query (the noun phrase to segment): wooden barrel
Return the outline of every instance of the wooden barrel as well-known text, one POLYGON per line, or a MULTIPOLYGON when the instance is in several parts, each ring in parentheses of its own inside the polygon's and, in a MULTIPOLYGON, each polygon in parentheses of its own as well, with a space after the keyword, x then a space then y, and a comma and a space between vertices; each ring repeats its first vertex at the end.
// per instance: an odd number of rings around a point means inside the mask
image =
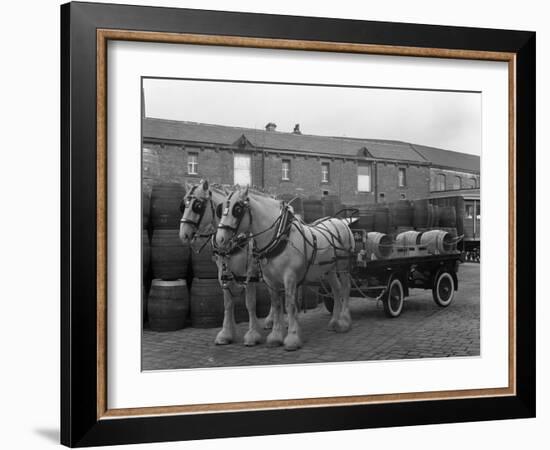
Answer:
POLYGON ((397 235, 395 243, 397 247, 416 246, 421 244, 421 240, 422 232, 411 230, 400 233, 397 235))
POLYGON ((433 254, 446 254, 456 250, 456 245, 455 240, 451 234, 445 231, 441 230, 431 230, 422 233, 420 243, 421 241, 421 245, 426 246, 428 253, 433 254))
POLYGON ((181 218, 180 205, 185 193, 185 189, 178 183, 163 183, 154 185, 152 189, 151 200, 151 213, 152 225, 154 229, 174 229, 179 227, 181 218))
POLYGON ((439 230, 444 231, 448 233, 454 238, 458 236, 458 232, 457 228, 453 227, 438 227, 439 230))
POLYGON ((305 223, 311 223, 320 218, 324 216, 324 209, 322 200, 307 199, 303 201, 304 219, 305 223))
POLYGON ((338 212, 342 209, 342 203, 337 195, 327 195, 322 198, 324 216, 329 216, 333 217, 338 212))
POLYGON ((224 310, 224 303, 223 292, 217 279, 207 279, 193 278, 191 288, 190 311, 191 321, 191 325, 196 328, 209 328, 221 326, 223 322, 224 310))
POLYGON ((301 304, 301 308, 309 309, 313 309, 317 307, 319 302, 318 291, 319 290, 317 286, 303 286, 302 289, 301 304))
POLYGON ((142 186, 142 229, 149 229, 150 217, 150 200, 151 190, 146 187, 147 186, 142 186))
POLYGON ((144 229, 142 232, 142 276, 145 277, 147 276, 150 265, 151 252, 148 231, 144 229))
POLYGON ((456 210, 454 206, 444 206, 439 208, 439 226, 447 228, 456 228, 456 224, 457 220, 456 210))
POLYGON ((374 215, 374 231, 386 234, 389 230, 389 211, 387 207, 379 207, 373 211, 374 215))
POLYGON ((153 277, 166 280, 174 280, 182 278, 186 279, 190 255, 190 250, 188 244, 183 245, 179 237, 179 229, 174 229, 170 230, 164 229, 154 229, 151 245, 151 264, 153 277))
POLYGON ((439 226, 440 214, 440 209, 438 205, 433 205, 432 220, 431 228, 435 228, 439 226))
POLYGON ((427 199, 413 201, 413 226, 416 228, 425 228, 431 226, 432 218, 432 208, 427 199))
POLYGON ((392 204, 390 208, 392 222, 391 226, 396 228, 399 227, 413 227, 413 210, 411 206, 410 201, 406 200, 401 200, 392 204))
POLYGON ((142 174, 144 180, 151 180, 158 181, 160 178, 160 166, 159 155, 157 151, 153 149, 144 147, 142 155, 142 174))
POLYGON ((193 244, 193 247, 196 251, 191 251, 191 263, 194 277, 207 279, 218 278, 218 267, 213 258, 214 256, 212 247, 210 243, 204 243, 209 238, 197 238, 193 244), (202 249, 198 254, 197 251, 202 248, 202 249))
POLYGON ((177 280, 169 281, 153 279, 147 305, 148 319, 151 330, 156 331, 173 331, 183 328, 190 308, 189 296, 186 281, 181 279, 177 280))
POLYGON ((393 250, 393 243, 391 239, 388 235, 382 233, 376 232, 371 232, 367 234, 367 247, 372 256, 373 254, 376 259, 383 259, 388 258, 392 254, 393 250))
POLYGON ((428 203, 428 213, 429 219, 428 221, 427 228, 429 228, 433 227, 434 217, 434 208, 432 204, 428 203))
POLYGON ((304 212, 303 207, 303 201, 301 197, 295 197, 290 204, 292 207, 294 211, 294 213, 299 215, 303 217, 304 212))
POLYGON ((144 285, 142 284, 141 294, 142 296, 142 322, 145 323, 147 319, 147 305, 148 301, 147 292, 144 285))

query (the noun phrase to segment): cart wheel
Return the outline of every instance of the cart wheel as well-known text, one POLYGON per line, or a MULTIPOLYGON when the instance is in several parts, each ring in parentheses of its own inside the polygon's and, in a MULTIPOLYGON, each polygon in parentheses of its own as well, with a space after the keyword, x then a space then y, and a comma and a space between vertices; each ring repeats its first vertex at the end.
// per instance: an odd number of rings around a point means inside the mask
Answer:
POLYGON ((401 314, 403 306, 404 298, 404 293, 403 286, 399 278, 394 278, 390 283, 388 290, 383 299, 383 304, 385 315, 390 318, 396 318, 401 314))
POLYGON ((443 271, 438 274, 432 289, 433 297, 436 304, 442 307, 448 306, 452 301, 454 296, 455 290, 454 281, 452 275, 447 271, 443 271))

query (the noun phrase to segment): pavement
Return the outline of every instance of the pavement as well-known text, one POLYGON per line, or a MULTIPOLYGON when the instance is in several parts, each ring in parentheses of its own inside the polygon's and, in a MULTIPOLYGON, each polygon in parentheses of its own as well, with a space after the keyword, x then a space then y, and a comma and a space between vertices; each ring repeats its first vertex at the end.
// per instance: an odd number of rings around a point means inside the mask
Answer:
MULTIPOLYGON (((172 332, 154 332, 144 328, 142 340, 142 369, 147 370, 264 365, 295 364, 331 362, 476 356, 480 356, 480 265, 475 263, 464 263, 459 267, 459 288, 451 304, 445 308, 438 307, 433 300, 431 291, 414 289, 405 301, 402 314, 398 318, 390 319, 384 315, 382 304, 371 299, 352 298, 350 302, 353 324, 350 332, 340 334, 326 330, 330 316, 323 304, 299 314, 304 345, 299 351, 287 352, 281 347, 269 348, 263 343, 253 347, 244 347, 243 337, 247 329, 248 323, 238 323, 239 340, 235 343, 223 346, 214 345, 214 339, 220 328, 206 329, 186 328, 172 332)), ((264 340, 269 331, 264 329, 264 340)))

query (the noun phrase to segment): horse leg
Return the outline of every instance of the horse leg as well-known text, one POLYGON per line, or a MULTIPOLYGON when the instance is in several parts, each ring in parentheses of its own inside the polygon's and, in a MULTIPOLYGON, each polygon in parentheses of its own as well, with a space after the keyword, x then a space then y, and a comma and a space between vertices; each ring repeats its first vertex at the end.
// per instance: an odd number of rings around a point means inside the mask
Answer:
POLYGON ((217 335, 215 340, 215 344, 220 345, 224 345, 229 344, 235 341, 236 335, 236 324, 234 316, 234 304, 232 294, 228 288, 223 288, 224 304, 224 318, 222 328, 217 335))
POLYGON ((272 330, 268 336, 266 341, 267 345, 271 347, 283 345, 284 333, 284 323, 283 310, 281 302, 280 295, 278 290, 273 288, 269 288, 270 295, 271 301, 271 309, 273 312, 273 323, 272 330))
POLYGON ((261 342, 262 334, 261 336, 259 322, 256 313, 256 283, 249 283, 245 289, 245 297, 246 305, 249 315, 249 328, 247 332, 244 337, 244 344, 247 346, 253 346, 261 342))
POLYGON ((331 331, 335 331, 339 332, 341 327, 339 320, 341 314, 342 308, 342 287, 338 278, 335 272, 332 271, 326 274, 326 278, 330 286, 334 301, 332 316, 330 322, 329 320, 328 329, 331 331))
POLYGON ((274 309, 272 304, 270 307, 270 310, 267 316, 266 316, 264 320, 264 324, 263 328, 266 329, 272 329, 274 321, 275 310, 274 309))
POLYGON ((341 272, 339 276, 341 286, 342 304, 342 309, 339 320, 340 326, 340 331, 345 332, 351 329, 352 320, 350 311, 349 307, 349 303, 351 287, 351 282, 349 273, 345 272, 341 272))
POLYGON ((288 351, 298 350, 302 345, 302 341, 300 335, 300 330, 299 323, 297 318, 298 310, 296 299, 297 299, 297 291, 296 280, 294 276, 290 276, 285 279, 285 300, 288 319, 288 330, 287 335, 284 340, 284 348, 288 351))

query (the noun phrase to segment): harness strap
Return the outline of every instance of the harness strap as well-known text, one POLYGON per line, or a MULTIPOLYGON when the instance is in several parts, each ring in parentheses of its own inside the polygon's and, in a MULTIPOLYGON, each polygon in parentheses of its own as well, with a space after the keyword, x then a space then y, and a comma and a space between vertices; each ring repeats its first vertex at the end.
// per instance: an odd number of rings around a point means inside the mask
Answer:
MULTIPOLYGON (((314 262, 316 258, 317 254, 318 245, 317 244, 317 239, 316 235, 312 232, 311 231, 312 239, 312 252, 311 256, 308 260, 306 268, 304 275, 299 283, 297 283, 297 287, 301 286, 304 282, 306 279, 310 269, 314 262)), ((308 256, 307 255, 307 243, 305 239, 304 240, 304 255, 308 256)))

